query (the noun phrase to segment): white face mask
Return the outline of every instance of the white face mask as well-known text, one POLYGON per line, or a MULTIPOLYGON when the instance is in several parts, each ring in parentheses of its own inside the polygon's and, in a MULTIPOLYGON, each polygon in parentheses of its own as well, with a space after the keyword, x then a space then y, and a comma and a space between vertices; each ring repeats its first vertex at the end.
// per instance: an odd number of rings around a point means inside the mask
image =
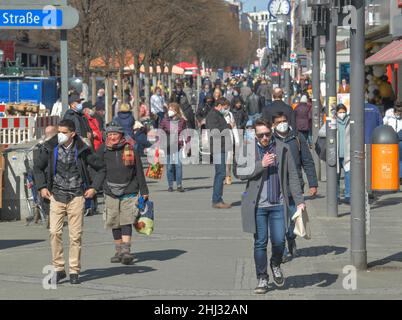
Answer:
POLYGON ((58 136, 58 141, 59 145, 63 145, 68 142, 69 138, 68 136, 62 133, 59 133, 58 136))
POLYGON ((168 115, 171 119, 172 118, 176 116, 176 112, 171 110, 168 111, 168 115))
POLYGON ((345 113, 339 113, 338 115, 339 119, 344 120, 346 118, 347 114, 345 113))
POLYGON ((276 128, 276 130, 280 133, 287 133, 289 129, 289 124, 286 122, 282 122, 284 123, 280 123, 276 128))

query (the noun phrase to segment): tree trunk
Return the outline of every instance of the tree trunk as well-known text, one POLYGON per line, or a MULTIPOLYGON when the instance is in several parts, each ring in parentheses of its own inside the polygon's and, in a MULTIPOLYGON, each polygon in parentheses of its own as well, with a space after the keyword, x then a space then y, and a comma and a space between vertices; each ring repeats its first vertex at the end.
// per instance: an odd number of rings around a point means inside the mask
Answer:
POLYGON ((92 104, 95 105, 97 97, 97 91, 96 74, 94 73, 92 73, 91 80, 92 83, 91 84, 92 92, 91 97, 92 95, 92 104))
POLYGON ((113 117, 113 109, 112 105, 113 93, 113 80, 107 76, 105 80, 105 93, 106 113, 106 123, 110 123, 112 121, 113 117))
POLYGON ((145 72, 145 97, 147 105, 150 106, 150 67, 149 63, 145 58, 144 62, 145 72))
POLYGON ((169 65, 168 82, 169 98, 169 100, 172 94, 173 86, 173 75, 172 70, 173 66, 171 65, 169 65))

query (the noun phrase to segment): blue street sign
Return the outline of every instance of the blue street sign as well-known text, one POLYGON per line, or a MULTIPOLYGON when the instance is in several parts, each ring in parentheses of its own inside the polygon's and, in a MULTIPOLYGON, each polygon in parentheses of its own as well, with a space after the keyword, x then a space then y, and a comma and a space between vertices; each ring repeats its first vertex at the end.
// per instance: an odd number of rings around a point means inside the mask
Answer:
POLYGON ((0 27, 10 27, 14 28, 23 27, 35 27, 52 28, 61 27, 63 24, 63 11, 59 9, 46 10, 34 9, 0 9, 0 27))

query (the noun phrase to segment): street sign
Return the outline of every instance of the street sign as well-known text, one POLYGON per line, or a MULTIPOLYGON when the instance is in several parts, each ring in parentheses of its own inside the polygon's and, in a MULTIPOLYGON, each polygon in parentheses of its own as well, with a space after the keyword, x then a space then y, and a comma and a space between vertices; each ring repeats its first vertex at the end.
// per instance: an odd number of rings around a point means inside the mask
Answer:
POLYGON ((293 52, 293 54, 292 52, 290 56, 290 60, 292 63, 296 63, 297 59, 297 54, 293 52))
POLYGON ((65 30, 72 29, 79 23, 79 12, 74 8, 66 5, 64 1, 30 1, 26 0, 22 1, 0 1, 0 29, 56 29, 65 30))
POLYGON ((292 63, 290 62, 284 62, 283 66, 282 67, 283 70, 290 70, 292 67, 292 63))

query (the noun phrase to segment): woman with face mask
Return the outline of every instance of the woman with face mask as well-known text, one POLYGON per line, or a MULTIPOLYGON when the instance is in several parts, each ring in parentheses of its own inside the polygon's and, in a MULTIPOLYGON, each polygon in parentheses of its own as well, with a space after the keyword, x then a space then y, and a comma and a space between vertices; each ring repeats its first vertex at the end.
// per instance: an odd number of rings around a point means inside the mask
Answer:
MULTIPOLYGON (((167 146, 162 146, 163 150, 167 149, 167 169, 168 191, 173 192, 174 177, 176 177, 177 191, 183 193, 185 191, 182 185, 182 165, 181 152, 184 145, 183 137, 186 137, 184 130, 187 128, 187 120, 184 116, 179 104, 175 103, 170 103, 168 106, 168 112, 166 117, 162 121, 159 128, 164 131, 167 137, 167 146), (177 145, 177 148, 170 149, 171 147, 177 145)), ((189 143, 189 139, 186 138, 186 143, 189 143)))
POLYGON ((342 104, 337 106, 337 115, 338 137, 338 199, 340 199, 340 187, 341 169, 345 170, 344 171, 345 186, 344 201, 346 204, 350 204, 350 118, 346 106, 342 104))
POLYGON ((85 107, 83 113, 84 111, 84 117, 86 118, 91 129, 93 134, 93 138, 92 143, 95 151, 97 151, 99 148, 103 143, 103 137, 101 128, 99 122, 95 117, 95 111, 91 106, 89 103, 84 103, 85 107))

